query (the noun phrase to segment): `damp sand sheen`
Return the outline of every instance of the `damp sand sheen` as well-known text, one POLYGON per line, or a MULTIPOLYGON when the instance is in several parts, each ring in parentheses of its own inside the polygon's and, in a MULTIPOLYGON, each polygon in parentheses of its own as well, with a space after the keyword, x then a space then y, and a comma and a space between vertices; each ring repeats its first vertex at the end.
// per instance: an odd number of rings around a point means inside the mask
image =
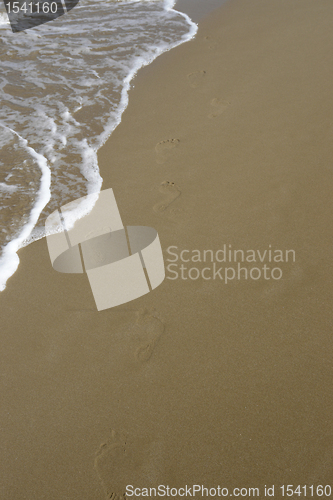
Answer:
MULTIPOLYGON (((165 280, 155 290, 131 302, 98 313, 86 274, 63 274, 52 269, 45 237, 19 250, 20 265, 1 294, 1 452, 1 498, 93 500, 136 498, 126 495, 126 487, 155 488, 162 485, 179 488, 198 484, 210 488, 258 488, 263 499, 265 488, 275 486, 274 498, 284 498, 282 485, 307 486, 308 498, 312 487, 332 485, 332 267, 332 185, 331 96, 333 35, 331 27, 332 3, 326 0, 230 1, 200 22, 196 38, 165 53, 137 74, 120 124, 97 153, 103 190, 113 188, 124 225, 147 226, 157 230, 166 263, 167 248, 207 250, 229 249, 271 249, 295 250, 295 262, 283 263, 283 280, 236 280, 223 287, 217 280, 165 280)), ((55 199, 55 208, 64 203, 55 199)))

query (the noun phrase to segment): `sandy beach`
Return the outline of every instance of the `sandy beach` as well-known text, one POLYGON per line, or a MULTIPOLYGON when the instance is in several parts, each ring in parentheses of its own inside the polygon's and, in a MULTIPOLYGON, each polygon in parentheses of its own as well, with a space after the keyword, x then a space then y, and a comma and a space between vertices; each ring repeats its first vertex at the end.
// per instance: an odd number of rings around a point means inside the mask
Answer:
POLYGON ((274 498, 282 498, 282 485, 330 485, 333 479, 332 371, 332 193, 333 33, 331 28, 332 4, 329 0, 232 0, 202 18, 196 38, 160 56, 154 63, 140 71, 133 83, 123 120, 98 154, 104 189, 113 188, 124 224, 151 226, 158 231, 167 268, 171 262, 170 246, 186 270, 176 278, 168 268, 165 281, 154 291, 134 301, 109 310, 97 312, 86 275, 62 275, 51 268, 45 238, 19 251, 20 267, 1 296, 1 499, 100 500, 125 496, 126 486, 142 487, 201 485, 210 488, 258 488, 263 499, 265 486, 275 485, 274 498), (238 277, 237 261, 220 262, 215 258, 215 277, 212 263, 197 259, 207 249, 215 256, 220 249, 242 250, 253 258, 240 264, 248 270, 238 277), (270 268, 266 277, 255 270, 250 278, 250 268, 262 268, 264 264, 270 268), (235 278, 225 279, 225 267, 235 269, 235 278), (197 262, 185 262, 196 254, 197 262))

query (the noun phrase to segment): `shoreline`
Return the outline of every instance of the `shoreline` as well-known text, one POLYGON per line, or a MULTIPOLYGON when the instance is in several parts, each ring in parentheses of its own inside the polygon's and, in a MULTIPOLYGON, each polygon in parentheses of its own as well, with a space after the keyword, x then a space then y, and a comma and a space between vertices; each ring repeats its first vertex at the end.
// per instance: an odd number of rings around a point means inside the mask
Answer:
MULTIPOLYGON (((43 231, 43 227, 36 227, 37 224, 50 200, 50 193, 51 185, 50 178, 52 173, 48 164, 47 158, 37 152, 32 148, 28 147, 26 141, 17 133, 13 131, 33 158, 37 159, 41 175, 40 186, 36 196, 36 201, 29 214, 28 220, 11 240, 4 246, 0 260, 1 279, 0 284, 0 293, 5 289, 7 283, 16 271, 20 261, 18 257, 17 251, 27 246, 33 242, 46 237, 43 231)), ((111 113, 112 119, 109 123, 106 123, 103 131, 97 138, 100 143, 98 150, 88 145, 87 147, 90 154, 96 157, 97 167, 98 172, 94 175, 93 165, 90 165, 90 173, 83 168, 84 175, 88 186, 88 193, 101 188, 102 178, 100 177, 97 159, 98 151, 111 135, 121 121, 122 114, 128 105, 128 95, 134 79, 139 71, 151 64, 151 58, 159 56, 151 53, 147 53, 136 59, 135 63, 123 80, 123 86, 120 98, 117 104, 117 114, 111 113)), ((180 12, 185 20, 188 27, 188 33, 171 44, 167 51, 171 50, 175 47, 192 39, 195 35, 197 25, 188 17, 186 13, 180 12)), ((173 10, 167 0, 164 0, 164 8, 166 11, 173 10)), ((159 48, 162 52, 166 49, 159 48)))
POLYGON ((331 87, 332 71, 328 54, 333 41, 330 19, 333 8, 329 1, 295 0, 291 10, 289 1, 233 0, 201 21, 197 37, 165 53, 137 74, 129 94, 129 104, 118 127, 97 154, 105 190, 112 186, 124 224, 148 226, 157 229, 164 252, 173 245, 184 251, 225 248, 295 250, 296 261, 283 266, 284 280, 232 282, 227 288, 207 279, 167 280, 154 291, 130 303, 97 313, 86 276, 55 273, 50 265, 45 238, 20 251, 21 265, 0 297, 5 314, 1 317, 3 392, 3 497, 59 500, 63 498, 101 500, 112 494, 121 497, 128 483, 141 488, 165 483, 173 487, 192 484, 259 487, 262 494, 266 485, 301 484, 329 484, 333 463, 330 450, 332 445, 331 404, 327 395, 332 390, 331 335, 332 314, 331 227, 332 199, 331 87))

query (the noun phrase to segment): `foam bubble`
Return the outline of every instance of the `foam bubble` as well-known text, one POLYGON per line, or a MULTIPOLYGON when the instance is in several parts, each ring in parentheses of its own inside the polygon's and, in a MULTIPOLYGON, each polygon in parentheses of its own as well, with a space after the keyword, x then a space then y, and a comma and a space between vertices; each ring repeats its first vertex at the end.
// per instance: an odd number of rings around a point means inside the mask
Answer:
POLYGON ((0 183, 0 191, 4 192, 5 193, 11 193, 15 192, 18 188, 18 186, 16 185, 12 185, 1 182, 0 183))
POLYGON ((4 25, 9 25, 9 21, 8 17, 6 13, 0 13, 0 26, 2 25, 6 26, 4 25))

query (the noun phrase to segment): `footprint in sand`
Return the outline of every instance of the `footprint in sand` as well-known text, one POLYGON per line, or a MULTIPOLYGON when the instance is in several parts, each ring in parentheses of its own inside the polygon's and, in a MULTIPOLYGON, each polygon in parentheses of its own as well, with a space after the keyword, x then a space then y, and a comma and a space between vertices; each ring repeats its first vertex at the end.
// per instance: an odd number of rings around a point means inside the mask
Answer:
POLYGON ((139 437, 123 435, 119 436, 115 431, 112 431, 110 438, 100 446, 95 458, 94 467, 102 484, 107 499, 116 500, 127 500, 125 493, 127 484, 138 485, 148 478, 152 484, 158 484, 161 479, 161 469, 164 463, 163 448, 160 442, 151 439, 149 435, 139 437))
POLYGON ((131 310, 131 314, 127 321, 118 327, 113 335, 113 348, 114 352, 121 356, 123 366, 127 366, 129 370, 133 371, 140 370, 143 364, 147 363, 150 359, 165 329, 165 321, 155 309, 148 309, 144 308, 139 310, 131 310))
MULTIPOLYGON (((158 190, 165 196, 164 200, 154 205, 153 209, 157 214, 162 215, 169 212, 169 208, 172 203, 181 195, 181 192, 177 185, 173 182, 167 181, 163 181, 158 190)), ((170 210, 170 215, 174 214, 174 210, 172 213, 170 210)))
POLYGON ((188 74, 187 77, 191 87, 193 88, 197 88, 201 86, 203 84, 205 76, 206 76, 206 71, 202 70, 203 71, 198 71, 188 74))
POLYGON ((156 160, 158 164, 163 164, 174 152, 175 148, 179 145, 180 141, 179 139, 175 138, 167 140, 165 140, 160 142, 155 146, 156 156, 156 160))
POLYGON ((116 500, 126 500, 125 493, 121 492, 122 486, 118 487, 119 491, 114 491, 117 490, 117 486, 113 486, 112 478, 118 479, 116 475, 116 470, 119 467, 124 470, 127 466, 126 443, 126 435, 119 436, 116 432, 112 430, 110 438, 105 443, 101 444, 100 448, 96 455, 94 463, 94 467, 100 479, 107 499, 116 500))
POLYGON ((156 345, 164 331, 165 327, 164 323, 155 310, 150 312, 146 309, 141 309, 136 314, 136 322, 135 333, 140 344, 135 353, 136 359, 141 362, 147 362, 150 358, 156 345))
POLYGON ((208 116, 210 118, 215 118, 223 113, 227 107, 231 104, 229 101, 225 100, 221 100, 217 98, 215 98, 211 101, 210 106, 210 112, 208 116))
POLYGON ((209 36, 205 36, 204 39, 204 40, 208 45, 209 43, 208 48, 210 49, 214 49, 217 45, 216 41, 209 36))

